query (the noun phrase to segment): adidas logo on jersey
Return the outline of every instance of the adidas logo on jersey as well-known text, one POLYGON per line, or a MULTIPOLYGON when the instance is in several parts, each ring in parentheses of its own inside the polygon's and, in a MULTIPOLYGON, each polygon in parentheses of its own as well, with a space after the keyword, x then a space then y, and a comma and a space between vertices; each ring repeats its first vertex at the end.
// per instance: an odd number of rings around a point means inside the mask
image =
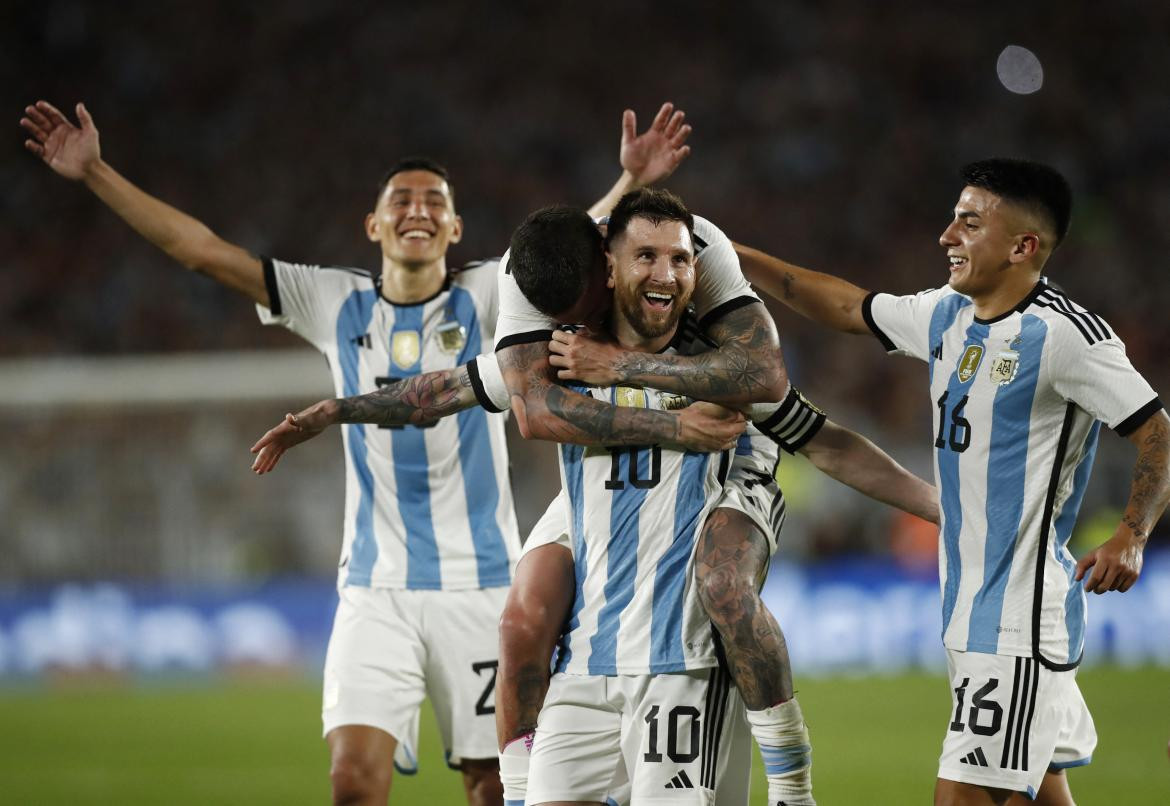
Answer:
POLYGON ((960 763, 976 766, 987 767, 989 766, 988 762, 981 747, 977 747, 976 749, 960 760, 960 763))
POLYGON ((666 789, 694 789, 694 786, 684 770, 680 770, 665 786, 666 789))

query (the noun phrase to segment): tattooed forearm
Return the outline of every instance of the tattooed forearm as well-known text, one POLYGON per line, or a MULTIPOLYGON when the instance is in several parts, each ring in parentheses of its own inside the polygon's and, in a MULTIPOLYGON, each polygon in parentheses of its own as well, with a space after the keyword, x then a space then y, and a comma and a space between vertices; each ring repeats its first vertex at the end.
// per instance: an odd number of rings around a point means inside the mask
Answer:
POLYGON ((1159 411, 1129 437, 1139 448, 1134 470, 1129 500, 1122 521, 1137 534, 1145 538, 1165 510, 1170 498, 1170 420, 1165 411, 1159 411))
POLYGON ((718 345, 717 349, 697 355, 689 356, 627 352, 615 368, 624 383, 655 388, 713 402, 736 404, 779 401, 786 390, 787 377, 774 324, 762 304, 754 303, 727 313, 709 327, 707 335, 718 345))
POLYGON ((466 366, 453 369, 431 372, 397 381, 370 394, 340 399, 338 411, 340 423, 366 423, 390 426, 430 424, 445 416, 475 406, 477 402, 466 366))
POLYGON ((680 418, 672 412, 614 406, 566 388, 551 380, 546 343, 509 346, 497 354, 521 432, 525 437, 592 446, 641 445, 676 442, 681 432, 680 418))

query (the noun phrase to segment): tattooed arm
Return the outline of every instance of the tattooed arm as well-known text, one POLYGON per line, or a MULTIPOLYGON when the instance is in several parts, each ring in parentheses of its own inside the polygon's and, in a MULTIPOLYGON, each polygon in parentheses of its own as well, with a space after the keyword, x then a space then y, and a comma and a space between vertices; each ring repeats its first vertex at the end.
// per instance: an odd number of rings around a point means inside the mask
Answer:
POLYGON ((1165 410, 1159 410, 1128 437, 1138 448, 1129 499, 1120 523, 1110 539, 1081 558, 1076 567, 1075 580, 1081 580, 1092 567, 1084 586, 1086 591, 1100 594, 1114 590, 1125 592, 1137 581, 1143 565, 1143 553, 1150 531, 1161 516, 1170 500, 1170 419, 1165 410))
POLYGON ((934 523, 938 523, 939 518, 936 488, 908 471, 876 445, 861 435, 827 420, 817 434, 799 449, 820 471, 869 497, 890 505, 934 523))
POLYGON ((755 249, 738 244, 733 244, 744 274, 751 283, 802 316, 836 330, 857 334, 871 333, 862 315, 862 303, 869 292, 835 276, 799 267, 755 249))
POLYGON ((557 369, 557 377, 562 380, 577 380, 594 385, 621 384, 658 389, 718 403, 736 406, 760 402, 779 402, 787 391, 788 380, 774 323, 762 303, 753 302, 726 313, 707 328, 706 334, 718 347, 698 355, 656 354, 626 350, 614 343, 600 341, 588 335, 555 331, 549 345, 551 365, 557 369))
POLYGON ((346 398, 322 400, 295 415, 287 414, 282 422, 268 432, 252 447, 251 452, 257 455, 253 465, 254 472, 261 474, 271 471, 284 453, 290 448, 316 436, 332 424, 365 423, 387 426, 428 425, 443 417, 477 405, 479 401, 475 392, 467 365, 452 369, 430 372, 397 381, 368 394, 346 398))
POLYGON ((670 443, 705 452, 723 449, 732 446, 745 425, 741 414, 709 404, 694 404, 678 412, 612 406, 562 386, 553 379, 545 341, 509 346, 496 353, 520 432, 526 438, 587 445, 639 445, 670 443))

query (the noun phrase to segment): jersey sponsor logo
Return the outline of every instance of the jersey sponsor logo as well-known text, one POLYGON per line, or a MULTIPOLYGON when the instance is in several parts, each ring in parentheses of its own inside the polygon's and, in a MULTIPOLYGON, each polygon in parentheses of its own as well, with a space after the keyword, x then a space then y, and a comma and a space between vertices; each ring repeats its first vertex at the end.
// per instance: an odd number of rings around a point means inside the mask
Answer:
POLYGON ((466 342, 466 328, 457 321, 450 321, 438 326, 435 337, 441 351, 447 354, 456 354, 463 348, 466 342))
POLYGON ((969 345, 965 351, 959 363, 958 370, 958 378, 960 382, 965 383, 969 381, 976 373, 981 363, 984 353, 984 349, 982 345, 969 345))
POLYGON ((399 331, 392 334, 391 351, 393 362, 399 367, 405 369, 411 368, 418 362, 420 354, 420 335, 418 331, 399 331))
POLYGON ((673 395, 662 395, 659 400, 662 410, 669 411, 677 410, 685 408, 691 403, 688 398, 682 395, 673 395))

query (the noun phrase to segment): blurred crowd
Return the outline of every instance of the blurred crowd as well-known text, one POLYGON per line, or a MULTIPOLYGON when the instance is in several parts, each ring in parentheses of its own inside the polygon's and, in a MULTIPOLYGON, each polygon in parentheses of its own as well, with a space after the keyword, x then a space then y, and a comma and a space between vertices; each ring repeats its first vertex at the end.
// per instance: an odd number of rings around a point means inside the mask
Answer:
MULTIPOLYGON (((384 168, 406 154, 426 153, 449 165, 467 235, 451 256, 454 263, 501 253, 514 226, 532 209, 555 201, 587 205, 616 179, 620 111, 632 106, 644 127, 662 100, 674 100, 694 126, 692 157, 667 184, 737 240, 876 289, 906 293, 946 282, 946 263, 937 241, 959 193, 958 166, 988 155, 1029 157, 1055 164, 1072 180, 1076 198, 1071 234, 1051 262, 1051 279, 1108 320, 1126 341, 1134 362, 1163 393, 1168 393, 1170 275, 1156 268, 1170 247, 1170 159, 1167 154, 1170 6, 1124 0, 1107 5, 981 4, 979 13, 946 4, 822 2, 509 4, 329 2, 203 2, 103 4, 56 0, 6 11, 1 90, 11 135, 0 157, 0 254, 0 357, 295 346, 300 342, 280 329, 260 328, 247 302, 203 279, 189 277, 122 224, 81 187, 62 180, 21 149, 17 120, 24 105, 42 97, 67 110, 83 99, 96 120, 106 160, 150 192, 203 220, 223 236, 261 254, 377 269, 380 255, 360 229, 384 168), (1032 48, 1044 66, 1044 87, 1032 96, 1011 95, 996 78, 996 56, 1009 43, 1032 48)), ((839 420, 876 437, 919 473, 929 473, 929 416, 921 366, 886 359, 873 341, 827 334, 776 307, 791 376, 839 420)), ((882 542, 861 515, 810 530, 809 551, 830 553, 882 542)))

